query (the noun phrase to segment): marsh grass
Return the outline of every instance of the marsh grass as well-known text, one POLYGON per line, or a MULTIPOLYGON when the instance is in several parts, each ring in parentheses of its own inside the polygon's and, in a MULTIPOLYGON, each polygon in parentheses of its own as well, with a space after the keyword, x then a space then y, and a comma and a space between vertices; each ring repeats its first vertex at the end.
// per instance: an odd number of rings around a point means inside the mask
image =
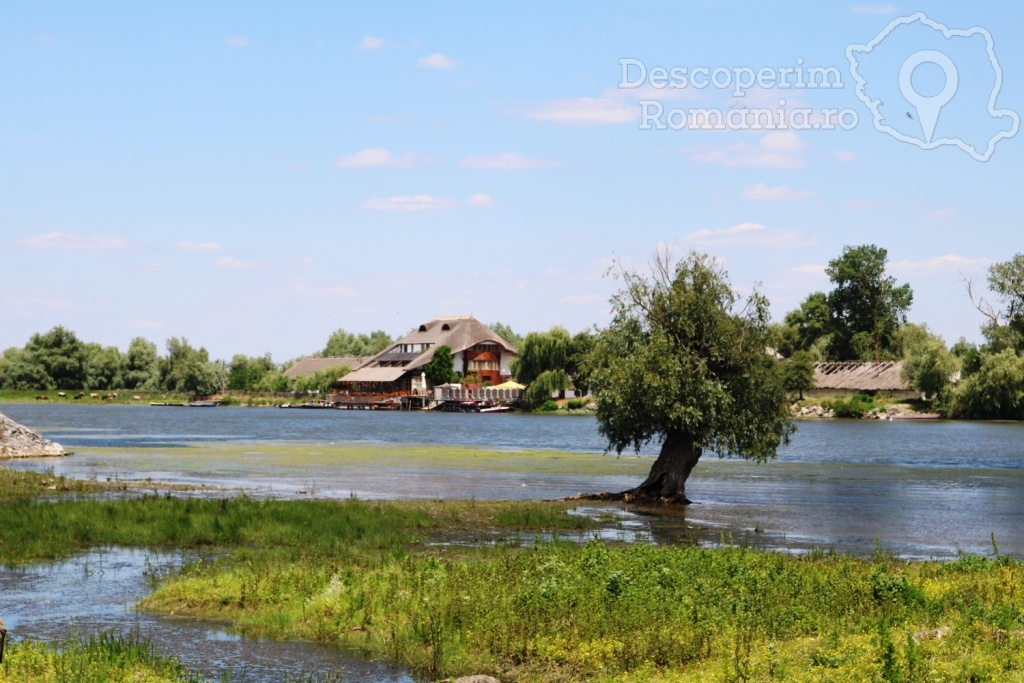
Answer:
POLYGON ((245 635, 331 643, 397 662, 432 678, 489 671, 508 681, 889 681, 1024 681, 1024 565, 1011 557, 963 557, 953 562, 906 562, 880 551, 863 559, 823 552, 794 556, 730 546, 714 549, 558 542, 471 547, 430 543, 436 537, 488 530, 549 531, 589 524, 589 520, 568 514, 571 503, 412 502, 203 500, 150 497, 132 500, 7 501, 0 504, 0 562, 63 556, 99 544, 200 548, 200 553, 142 603, 148 610, 226 620, 245 635))
POLYGON ((31 497, 41 495, 55 495, 63 493, 91 493, 100 491, 103 487, 95 482, 67 478, 63 476, 55 476, 52 472, 38 473, 6 469, 0 463, 0 502, 18 498, 31 497))

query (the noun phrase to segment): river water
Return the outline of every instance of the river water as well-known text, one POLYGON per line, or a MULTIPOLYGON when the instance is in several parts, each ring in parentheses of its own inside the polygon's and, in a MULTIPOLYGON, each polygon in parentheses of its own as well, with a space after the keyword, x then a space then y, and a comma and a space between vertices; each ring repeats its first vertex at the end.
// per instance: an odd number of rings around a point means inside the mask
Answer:
MULTIPOLYGON (((629 459, 602 454, 604 446, 593 417, 524 415, 354 411, 8 404, 2 412, 76 452, 71 458, 3 462, 4 467, 45 470, 80 478, 114 478, 214 485, 256 496, 406 498, 545 499, 571 496, 581 491, 620 491, 637 484, 650 464, 654 449, 629 459), (459 446, 507 452, 509 456, 479 467, 459 446), (441 454, 447 449, 462 454, 455 458, 416 455, 423 449, 441 454), (380 459, 368 462, 357 450, 363 446, 380 459), (545 451, 520 462, 517 452, 545 451)), ((678 511, 628 510, 620 513, 622 536, 664 543, 739 543, 791 552, 822 548, 868 556, 878 548, 909 558, 951 558, 962 552, 992 554, 994 538, 1001 552, 1024 555, 1024 424, 932 421, 802 421, 790 444, 781 448, 777 459, 762 465, 706 455, 692 474, 687 493, 697 503, 678 511)), ((189 636, 209 646, 202 658, 232 669, 250 666, 250 681, 280 680, 258 668, 244 641, 221 638, 216 628, 131 612, 125 607, 146 592, 137 555, 110 552, 78 559, 66 566, 19 570, 17 583, 42 586, 23 601, 11 600, 12 572, 0 572, 0 612, 6 620, 15 605, 29 606, 74 580, 82 565, 103 561, 140 575, 137 595, 119 597, 120 625, 140 622, 141 631, 171 638, 190 637, 173 629, 197 629, 189 636)), ((318 671, 350 666, 335 653, 309 651, 318 671)), ((399 671, 364 671, 353 680, 411 680, 399 671)), ((35 627, 24 621, 28 634, 52 638, 54 625, 35 627)))

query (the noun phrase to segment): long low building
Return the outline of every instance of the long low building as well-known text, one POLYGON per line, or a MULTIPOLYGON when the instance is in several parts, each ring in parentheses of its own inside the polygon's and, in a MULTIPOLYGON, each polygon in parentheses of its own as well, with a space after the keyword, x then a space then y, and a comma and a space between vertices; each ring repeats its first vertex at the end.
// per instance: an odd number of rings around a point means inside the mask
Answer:
POLYGON ((887 396, 899 399, 920 398, 920 392, 913 390, 908 381, 902 378, 903 361, 827 361, 814 364, 815 387, 804 392, 807 396, 828 397, 851 396, 858 393, 887 396))
POLYGON ((284 375, 292 380, 302 377, 311 376, 325 370, 346 367, 351 371, 357 370, 368 362, 371 358, 370 356, 360 357, 355 356, 349 357, 322 357, 315 356, 305 358, 297 362, 284 371, 284 375))

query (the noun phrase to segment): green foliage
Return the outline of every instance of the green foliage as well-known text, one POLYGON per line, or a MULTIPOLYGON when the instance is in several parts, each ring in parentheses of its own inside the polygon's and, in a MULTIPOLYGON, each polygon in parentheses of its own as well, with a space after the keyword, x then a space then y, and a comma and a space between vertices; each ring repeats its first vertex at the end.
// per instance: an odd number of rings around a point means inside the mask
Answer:
POLYGON ((559 369, 544 371, 531 382, 524 393, 524 399, 530 405, 537 405, 549 402, 555 392, 561 393, 573 386, 565 370, 559 369))
POLYGON ((55 384, 51 377, 47 374, 43 366, 35 361, 31 354, 24 350, 15 348, 9 348, 4 352, 3 361, 2 385, 5 389, 22 390, 49 390, 54 388, 55 384))
POLYGON ((841 256, 829 262, 826 271, 833 285, 832 291, 828 293, 829 327, 828 357, 832 360, 877 360, 902 357, 897 334, 901 324, 906 323, 906 313, 914 298, 909 284, 897 285, 895 278, 885 275, 888 251, 872 244, 855 247, 845 246, 841 256))
POLYGON ((430 362, 423 366, 423 371, 429 381, 435 386, 451 382, 457 378, 457 374, 454 369, 454 358, 450 348, 445 345, 441 345, 434 348, 433 356, 430 362))
POLYGON ((194 349, 185 338, 172 337, 167 342, 167 356, 160 361, 160 377, 162 387, 168 391, 184 393, 194 397, 213 394, 220 389, 220 379, 217 367, 210 362, 208 353, 204 348, 194 349))
POLYGON ((159 383, 159 369, 156 345, 141 337, 132 338, 124 358, 123 377, 123 384, 126 389, 155 390, 159 383))
POLYGON ((1005 349, 997 353, 982 353, 980 369, 958 383, 949 398, 949 411, 952 416, 976 419, 991 419, 1024 420, 1024 358, 1011 349, 1005 349))
POLYGON ((958 341, 951 349, 951 353, 959 360, 961 368, 961 379, 969 377, 981 369, 981 353, 976 344, 967 342, 962 336, 958 341))
POLYGON ((264 374, 253 388, 256 392, 271 393, 282 393, 292 391, 292 381, 281 372, 277 370, 273 370, 264 374))
POLYGON ((514 347, 518 349, 521 345, 523 341, 522 337, 513 331, 511 327, 501 322, 495 322, 486 326, 514 347))
POLYGON ((315 392, 321 394, 330 394, 337 384, 339 379, 352 371, 351 367, 347 365, 340 366, 326 369, 309 376, 296 378, 294 386, 294 391, 299 392, 315 392))
POLYGON ((538 412, 554 412, 558 410, 558 403, 553 400, 549 398, 538 405, 535 409, 538 412))
POLYGON ((1024 351, 1024 253, 1018 253, 1011 260, 994 264, 989 268, 987 280, 990 289, 1003 306, 998 310, 981 300, 974 303, 989 319, 982 331, 988 343, 987 350, 996 353, 1005 349, 1012 349, 1020 352, 1024 351))
POLYGON ((105 390, 120 389, 124 388, 123 375, 124 360, 119 350, 115 346, 103 347, 94 343, 89 343, 84 345, 86 356, 86 388, 105 390))
POLYGON ((903 379, 909 381, 912 387, 924 393, 926 398, 934 398, 947 388, 960 366, 958 359, 948 350, 943 340, 929 331, 926 325, 918 325, 908 324, 903 327, 900 334, 905 355, 902 373, 903 379))
POLYGON ((10 644, 0 671, 0 682, 39 681, 97 683, 109 681, 146 681, 150 683, 202 683, 203 678, 183 667, 178 659, 159 654, 151 641, 134 632, 127 634, 105 632, 88 637, 74 636, 50 646, 32 641, 26 641, 10 644))
POLYGON ((369 334, 353 334, 340 328, 329 336, 327 343, 321 355, 328 357, 362 357, 376 355, 391 345, 393 341, 387 333, 381 330, 374 331, 369 334))
POLYGON ((589 403, 588 399, 584 398, 574 398, 570 399, 566 402, 566 406, 568 410, 580 410, 585 408, 589 403))
POLYGON ((797 392, 802 401, 804 391, 814 388, 815 384, 814 375, 814 363, 809 351, 798 350, 790 357, 782 362, 782 382, 787 392, 797 392))
POLYGON ((259 385, 265 376, 278 370, 277 366, 272 361, 271 354, 268 353, 260 357, 249 357, 242 354, 235 355, 228 367, 227 380, 227 389, 235 391, 252 391, 259 385))
POLYGON ((777 350, 785 356, 790 356, 797 350, 809 351, 817 341, 828 334, 829 328, 829 308, 827 296, 821 292, 814 292, 807 297, 796 310, 789 312, 784 319, 786 331, 778 342, 777 350))
POLYGON ((38 364, 52 381, 56 389, 77 389, 85 386, 86 378, 86 348, 73 332, 58 325, 45 334, 33 334, 25 347, 25 351, 34 363, 38 364))
POLYGON ((870 411, 876 408, 874 398, 870 395, 858 393, 848 399, 836 398, 822 401, 822 406, 833 411, 835 417, 840 418, 861 418, 870 411))
POLYGON ((762 460, 770 458, 792 430, 781 380, 766 350, 768 335, 768 301, 756 291, 741 306, 724 273, 710 256, 693 253, 673 267, 665 255, 658 257, 652 278, 626 271, 620 273, 625 287, 612 298, 613 322, 600 335, 591 358, 591 380, 597 397, 598 429, 617 453, 630 446, 638 450, 646 443, 675 433, 690 435, 698 446, 722 454, 762 460))
POLYGON ((556 325, 547 332, 529 332, 518 349, 518 356, 512 360, 512 373, 521 384, 530 385, 543 373, 556 370, 564 371, 571 355, 571 336, 565 328, 556 325))

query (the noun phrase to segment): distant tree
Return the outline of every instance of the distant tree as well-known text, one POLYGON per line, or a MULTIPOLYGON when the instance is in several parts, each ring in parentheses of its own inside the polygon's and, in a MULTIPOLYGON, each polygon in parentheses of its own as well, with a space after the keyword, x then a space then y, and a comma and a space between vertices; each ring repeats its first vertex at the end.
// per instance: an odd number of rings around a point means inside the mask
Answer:
POLYGON ((159 382, 159 370, 157 348, 155 344, 141 337, 132 338, 125 356, 122 374, 124 387, 128 389, 155 390, 159 382))
POLYGON ((184 337, 180 339, 173 337, 167 341, 167 356, 161 360, 160 367, 161 384, 167 391, 188 394, 194 397, 205 396, 215 393, 220 387, 220 376, 214 363, 210 362, 208 353, 205 348, 194 349, 184 337))
POLYGON ((294 391, 299 392, 315 392, 321 394, 330 394, 337 384, 339 379, 351 372, 352 368, 347 364, 322 370, 312 375, 297 378, 294 383, 294 391))
POLYGON ((811 389, 815 386, 813 357, 809 351, 798 350, 781 363, 782 375, 784 388, 788 392, 797 392, 801 401, 804 397, 803 392, 811 389))
POLYGON ((249 357, 242 354, 236 354, 229 365, 227 373, 227 389, 235 391, 252 391, 266 375, 277 370, 270 353, 258 357, 249 357))
POLYGON ((639 487, 616 495, 629 499, 650 499, 686 503, 685 483, 704 450, 761 461, 773 457, 780 443, 787 440, 793 427, 785 401, 785 391, 774 361, 766 352, 769 314, 767 300, 755 290, 742 304, 719 265, 708 255, 693 253, 674 265, 668 253, 660 252, 653 259, 651 276, 623 270, 618 273, 624 287, 611 299, 613 321, 599 336, 590 361, 590 377, 597 400, 597 426, 611 448, 620 453, 628 446, 638 450, 650 441, 659 441, 662 449, 646 480, 639 487))
POLYGON ((382 330, 373 331, 369 335, 365 334, 356 335, 340 328, 331 334, 322 353, 324 357, 341 357, 348 356, 361 357, 375 355, 385 349, 393 343, 391 337, 382 330))
POLYGON ((954 376, 960 368, 960 361, 946 346, 941 337, 932 333, 925 324, 908 324, 903 326, 899 334, 904 352, 902 378, 930 399, 935 398, 950 384, 954 376))
POLYGON ((49 390, 54 388, 54 382, 45 371, 42 365, 35 361, 31 354, 22 349, 12 347, 5 351, 1 362, 2 368, 2 388, 17 390, 49 390))
POLYGON ((820 339, 828 334, 829 328, 829 307, 827 295, 822 292, 813 292, 801 303, 799 308, 787 313, 784 320, 785 326, 791 329, 792 341, 791 349, 776 349, 787 357, 797 350, 809 351, 820 339))
POLYGON ((496 322, 486 326, 490 329, 518 349, 524 339, 514 332, 511 327, 501 322, 496 322))
POLYGON ((73 332, 61 326, 57 326, 44 334, 33 334, 24 349, 30 356, 33 362, 40 365, 57 389, 85 389, 86 379, 86 350, 84 345, 73 332))
POLYGON ((256 392, 273 393, 283 393, 292 391, 293 387, 293 382, 281 372, 275 369, 275 370, 265 373, 253 388, 256 392))
POLYGON ((828 355, 831 360, 863 360, 901 357, 897 335, 900 325, 906 322, 906 313, 913 300, 912 290, 908 284, 897 285, 895 278, 885 275, 888 251, 873 244, 855 247, 845 246, 841 256, 829 262, 826 272, 833 284, 833 290, 827 294, 829 313, 829 332, 828 355))
POLYGON ((983 419, 1024 420, 1024 358, 1011 349, 1004 349, 998 352, 982 354, 980 369, 958 383, 950 399, 950 414, 955 417, 983 419))
POLYGON ((423 371, 429 381, 435 386, 448 383, 454 381, 457 377, 454 367, 454 358, 450 348, 445 345, 441 345, 434 348, 433 356, 430 362, 423 366, 423 371))
POLYGON ((571 337, 570 350, 565 369, 567 375, 578 393, 587 394, 590 388, 589 371, 589 357, 595 347, 597 339, 597 331, 584 330, 571 337))
POLYGON ((113 346, 103 347, 94 343, 85 344, 86 354, 86 386, 93 389, 108 390, 124 388, 123 377, 123 358, 118 348, 113 346))
POLYGON ((565 327, 553 326, 548 332, 529 332, 518 348, 518 354, 510 363, 510 368, 517 381, 527 386, 525 398, 530 404, 537 404, 550 399, 553 392, 562 393, 573 386, 567 370, 572 359, 572 339, 565 327))
POLYGON ((974 305, 987 319, 981 330, 986 339, 986 351, 995 353, 1007 349, 1024 352, 1024 253, 1018 253, 1008 261, 996 263, 989 267, 987 278, 988 285, 1000 305, 999 309, 981 297, 975 298, 972 280, 965 279, 968 293, 974 305))
POLYGON ((951 348, 951 352, 955 358, 959 360, 961 371, 961 379, 965 379, 979 370, 981 366, 981 353, 976 344, 968 342, 965 338, 961 337, 955 345, 951 348))

